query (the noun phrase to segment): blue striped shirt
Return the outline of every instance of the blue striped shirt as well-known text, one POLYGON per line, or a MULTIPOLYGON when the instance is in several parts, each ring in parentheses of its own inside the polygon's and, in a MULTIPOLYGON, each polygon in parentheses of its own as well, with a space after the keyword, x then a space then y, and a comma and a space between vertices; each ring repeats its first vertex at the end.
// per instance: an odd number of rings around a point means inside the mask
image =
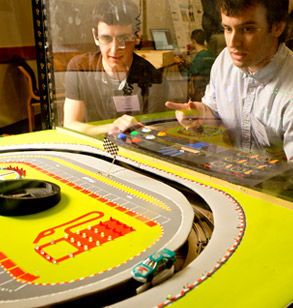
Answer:
POLYGON ((211 73, 210 83, 207 87, 202 102, 211 108, 216 116, 218 116, 227 129, 232 141, 236 148, 246 152, 263 151, 274 156, 281 156, 285 153, 287 160, 293 160, 293 53, 282 42, 277 52, 273 57, 269 64, 256 72, 252 73, 239 68, 234 65, 226 47, 215 61, 211 73))

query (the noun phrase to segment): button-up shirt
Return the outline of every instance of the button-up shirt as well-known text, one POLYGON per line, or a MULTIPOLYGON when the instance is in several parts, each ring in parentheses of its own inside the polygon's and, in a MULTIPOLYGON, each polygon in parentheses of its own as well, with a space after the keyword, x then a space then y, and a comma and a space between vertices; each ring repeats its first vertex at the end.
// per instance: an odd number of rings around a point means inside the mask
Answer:
POLYGON ((285 152, 286 156, 288 160, 293 160, 293 53, 282 43, 279 47, 277 52, 266 66, 256 72, 251 73, 247 70, 241 69, 234 65, 226 47, 216 60, 212 69, 210 83, 207 87, 202 102, 211 108, 214 114, 219 117, 227 129, 232 141, 236 148, 249 152, 256 150, 264 150, 267 152, 280 157, 285 152))

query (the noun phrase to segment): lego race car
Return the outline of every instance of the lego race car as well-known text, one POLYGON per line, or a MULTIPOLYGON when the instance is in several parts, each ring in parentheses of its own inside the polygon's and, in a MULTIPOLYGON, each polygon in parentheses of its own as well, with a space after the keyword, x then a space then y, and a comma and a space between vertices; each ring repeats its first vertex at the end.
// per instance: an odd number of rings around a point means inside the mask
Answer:
POLYGON ((143 283, 150 282, 153 280, 154 276, 163 271, 166 269, 170 269, 173 265, 176 259, 176 253, 166 248, 165 248, 160 251, 154 253, 147 258, 142 262, 141 262, 133 268, 131 273, 133 278, 138 281, 143 283))

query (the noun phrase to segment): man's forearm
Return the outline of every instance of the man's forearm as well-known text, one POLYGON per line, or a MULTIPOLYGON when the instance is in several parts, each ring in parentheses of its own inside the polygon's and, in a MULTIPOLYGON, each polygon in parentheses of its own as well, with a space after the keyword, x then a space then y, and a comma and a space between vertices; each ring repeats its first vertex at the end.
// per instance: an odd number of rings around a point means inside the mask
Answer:
POLYGON ((76 121, 69 124, 64 127, 83 133, 93 136, 95 136, 100 134, 104 134, 106 133, 111 129, 112 125, 112 124, 97 125, 93 125, 76 121))

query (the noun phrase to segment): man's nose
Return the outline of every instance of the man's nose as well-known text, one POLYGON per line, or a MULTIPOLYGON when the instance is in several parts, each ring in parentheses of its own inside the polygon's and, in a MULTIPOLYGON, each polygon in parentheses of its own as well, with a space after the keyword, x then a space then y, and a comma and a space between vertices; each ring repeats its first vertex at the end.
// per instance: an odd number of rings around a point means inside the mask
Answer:
POLYGON ((111 47, 112 51, 116 51, 118 50, 125 49, 125 44, 123 43, 119 43, 116 38, 113 38, 113 41, 111 42, 112 46, 111 47))
POLYGON ((235 30, 234 30, 228 35, 227 44, 228 46, 233 48, 234 47, 238 47, 242 44, 242 40, 243 40, 241 31, 235 30))

